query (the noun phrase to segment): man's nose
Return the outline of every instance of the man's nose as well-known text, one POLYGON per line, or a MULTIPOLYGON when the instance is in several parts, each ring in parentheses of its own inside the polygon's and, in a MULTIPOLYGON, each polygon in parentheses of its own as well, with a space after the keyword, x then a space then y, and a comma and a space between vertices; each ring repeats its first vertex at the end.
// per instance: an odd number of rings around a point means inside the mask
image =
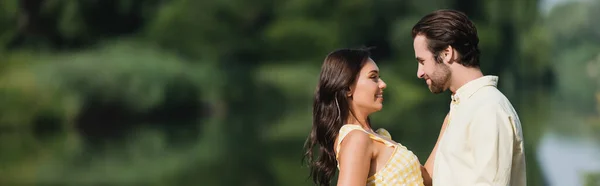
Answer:
POLYGON ((417 72, 417 77, 421 79, 424 78, 425 73, 424 72, 421 66, 419 66, 417 72))

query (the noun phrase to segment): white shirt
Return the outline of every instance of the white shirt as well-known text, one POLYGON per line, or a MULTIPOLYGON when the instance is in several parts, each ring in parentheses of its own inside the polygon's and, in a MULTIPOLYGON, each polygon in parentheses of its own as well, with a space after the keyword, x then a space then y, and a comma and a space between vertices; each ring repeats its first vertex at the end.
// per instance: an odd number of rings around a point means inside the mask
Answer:
POLYGON ((522 130, 518 115, 509 101, 497 88, 498 76, 485 76, 469 82, 458 89, 452 97, 449 120, 444 134, 440 140, 434 163, 433 186, 472 186, 495 185, 526 186, 526 168, 522 130))

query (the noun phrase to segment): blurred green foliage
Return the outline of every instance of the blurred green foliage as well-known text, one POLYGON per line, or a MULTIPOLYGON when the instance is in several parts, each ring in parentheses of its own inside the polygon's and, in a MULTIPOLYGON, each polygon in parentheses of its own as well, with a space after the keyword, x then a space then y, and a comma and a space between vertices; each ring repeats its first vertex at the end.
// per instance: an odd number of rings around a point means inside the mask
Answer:
POLYGON ((586 186, 595 186, 600 185, 600 174, 594 174, 590 173, 585 175, 584 184, 586 186))

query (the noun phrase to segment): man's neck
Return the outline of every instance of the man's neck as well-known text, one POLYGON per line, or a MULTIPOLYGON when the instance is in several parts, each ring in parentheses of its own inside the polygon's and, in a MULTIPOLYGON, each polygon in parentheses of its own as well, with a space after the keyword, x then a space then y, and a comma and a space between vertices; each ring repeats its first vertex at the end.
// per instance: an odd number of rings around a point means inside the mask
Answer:
POLYGON ((451 90, 452 94, 455 94, 457 90, 467 83, 476 79, 483 77, 483 73, 481 72, 480 68, 463 68, 459 70, 461 71, 454 71, 453 74, 453 78, 451 82, 451 84, 449 88, 451 90))

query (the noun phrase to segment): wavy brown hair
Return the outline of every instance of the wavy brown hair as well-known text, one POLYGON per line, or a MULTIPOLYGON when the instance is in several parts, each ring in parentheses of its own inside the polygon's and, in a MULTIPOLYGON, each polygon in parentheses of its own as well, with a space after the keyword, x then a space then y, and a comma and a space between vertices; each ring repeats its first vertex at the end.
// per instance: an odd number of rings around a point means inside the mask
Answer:
POLYGON ((423 17, 412 29, 412 35, 413 39, 418 35, 423 35, 427 38, 428 48, 434 55, 434 59, 441 64, 440 52, 449 46, 451 46, 458 51, 460 59, 458 63, 468 67, 480 67, 479 59, 480 57, 479 40, 477 30, 474 24, 467 15, 462 12, 456 10, 442 9, 433 12, 423 17))
POLYGON ((368 48, 360 49, 339 49, 329 53, 325 59, 321 69, 318 85, 314 94, 313 111, 313 120, 312 129, 304 145, 305 150, 304 159, 310 168, 310 176, 315 184, 328 186, 336 173, 337 163, 336 156, 334 150, 334 143, 340 129, 346 121, 351 112, 348 100, 348 95, 351 85, 354 84, 362 67, 370 57, 370 52, 368 48))

